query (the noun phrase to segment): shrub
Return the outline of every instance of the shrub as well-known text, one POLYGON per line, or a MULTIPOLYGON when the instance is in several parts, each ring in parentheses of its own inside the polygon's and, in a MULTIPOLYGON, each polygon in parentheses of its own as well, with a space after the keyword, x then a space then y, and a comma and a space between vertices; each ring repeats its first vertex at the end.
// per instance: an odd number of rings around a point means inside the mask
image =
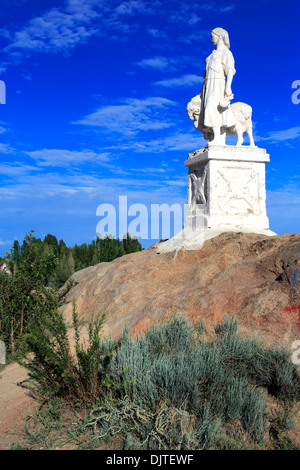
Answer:
POLYGON ((107 342, 102 343, 100 338, 105 316, 99 316, 89 324, 89 336, 87 345, 80 342, 78 319, 74 303, 73 310, 73 321, 72 326, 75 332, 75 355, 72 355, 68 332, 68 327, 61 313, 54 309, 39 315, 35 315, 31 323, 30 332, 26 338, 31 352, 34 353, 34 358, 21 363, 30 371, 30 378, 29 387, 35 396, 42 398, 61 397, 69 401, 74 401, 78 400, 90 404, 94 403, 101 396, 102 390, 106 385, 110 362, 112 345, 107 342))

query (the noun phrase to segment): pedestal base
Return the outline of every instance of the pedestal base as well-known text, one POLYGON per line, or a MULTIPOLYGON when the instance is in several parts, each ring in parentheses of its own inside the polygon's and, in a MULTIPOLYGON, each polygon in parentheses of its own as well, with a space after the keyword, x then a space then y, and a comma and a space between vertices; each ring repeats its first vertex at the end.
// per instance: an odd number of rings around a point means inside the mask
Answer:
POLYGON ((229 146, 219 147, 213 146, 204 148, 191 154, 185 164, 189 169, 187 207, 194 208, 198 205, 202 205, 206 221, 205 226, 211 229, 224 231, 239 230, 253 231, 257 233, 269 230, 269 222, 266 212, 265 163, 269 161, 269 156, 264 149, 260 149, 256 147, 243 147, 229 146))
POLYGON ((268 236, 274 236, 278 235, 270 230, 267 230, 259 232, 255 231, 239 230, 217 230, 206 228, 196 233, 188 230, 183 229, 175 236, 166 241, 159 244, 156 248, 156 253, 165 253, 174 252, 179 250, 183 248, 187 250, 197 250, 201 249, 205 242, 210 239, 218 236, 222 233, 230 232, 233 233, 254 233, 263 235, 268 236))
POLYGON ((183 230, 173 238, 164 243, 157 249, 161 251, 173 251, 182 247, 201 247, 206 240, 225 232, 241 232, 262 234, 268 236, 277 235, 269 229, 269 222, 266 212, 265 163, 270 161, 265 149, 245 146, 238 147, 234 146, 209 146, 190 154, 184 165, 189 168, 188 181, 187 215, 183 230))

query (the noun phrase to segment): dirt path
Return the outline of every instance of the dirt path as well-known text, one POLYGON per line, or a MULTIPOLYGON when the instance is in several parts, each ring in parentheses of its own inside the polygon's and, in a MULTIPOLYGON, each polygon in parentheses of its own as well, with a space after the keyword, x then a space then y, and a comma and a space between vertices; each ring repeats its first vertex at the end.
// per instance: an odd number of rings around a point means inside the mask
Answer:
POLYGON ((19 428, 24 422, 24 418, 36 405, 35 400, 28 395, 28 391, 20 385, 28 376, 27 370, 16 363, 14 363, 7 366, 0 374, 0 450, 9 450, 11 443, 17 440, 16 436, 18 433, 19 428))

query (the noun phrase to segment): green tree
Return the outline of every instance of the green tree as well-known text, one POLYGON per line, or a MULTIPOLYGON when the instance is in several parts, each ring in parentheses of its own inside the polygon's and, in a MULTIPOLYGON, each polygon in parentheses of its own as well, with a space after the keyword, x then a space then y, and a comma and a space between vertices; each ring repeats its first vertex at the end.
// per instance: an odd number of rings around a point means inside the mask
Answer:
POLYGON ((142 250, 142 247, 137 238, 138 237, 131 237, 131 236, 128 232, 123 238, 123 246, 126 254, 127 254, 140 251, 142 250))
MULTIPOLYGON (((4 341, 8 347, 8 352, 12 357, 16 350, 22 342, 23 333, 27 329, 29 322, 37 308, 42 308, 48 302, 55 305, 55 297, 53 292, 46 287, 48 279, 49 272, 53 271, 57 263, 57 259, 53 254, 40 251, 32 230, 25 238, 22 247, 23 254, 19 263, 18 269, 14 271, 12 277, 6 273, 0 273, 0 339, 4 341)), ((10 268, 13 261, 13 254, 14 246, 7 258, 10 268)))
POLYGON ((55 251, 58 251, 58 243, 57 238, 53 235, 50 234, 46 235, 44 239, 44 243, 47 243, 48 245, 53 247, 55 251))

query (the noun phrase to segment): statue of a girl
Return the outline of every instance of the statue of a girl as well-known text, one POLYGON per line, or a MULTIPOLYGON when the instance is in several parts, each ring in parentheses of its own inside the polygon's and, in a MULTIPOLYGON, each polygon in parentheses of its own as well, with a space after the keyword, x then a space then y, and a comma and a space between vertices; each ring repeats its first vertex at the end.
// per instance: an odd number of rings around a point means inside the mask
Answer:
POLYGON ((229 49, 230 45, 228 32, 221 28, 215 28, 211 34, 212 43, 217 47, 206 60, 206 69, 204 75, 203 86, 200 94, 199 111, 200 113, 197 127, 203 134, 205 139, 210 141, 208 145, 225 145, 226 133, 226 128, 233 127, 236 123, 236 119, 230 107, 230 102, 233 98, 231 87, 233 77, 235 73, 235 67, 233 55, 229 49))

